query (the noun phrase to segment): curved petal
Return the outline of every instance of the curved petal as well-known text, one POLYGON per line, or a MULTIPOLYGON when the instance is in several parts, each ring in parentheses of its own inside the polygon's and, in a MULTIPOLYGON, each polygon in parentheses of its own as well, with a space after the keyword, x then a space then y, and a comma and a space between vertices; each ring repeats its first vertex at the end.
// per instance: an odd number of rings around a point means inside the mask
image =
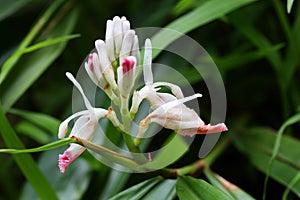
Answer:
POLYGON ((90 112, 92 111, 92 107, 89 101, 85 95, 82 88, 78 82, 76 80, 71 73, 67 72, 66 75, 69 79, 79 91, 81 94, 83 98, 85 105, 90 112))
POLYGON ((166 82, 155 82, 154 84, 153 82, 153 87, 155 88, 161 86, 165 86, 170 88, 172 93, 179 99, 184 98, 184 96, 180 87, 174 84, 166 82))
POLYGON ((64 138, 66 133, 68 129, 68 125, 71 120, 82 115, 88 114, 90 112, 87 110, 83 110, 85 111, 81 111, 74 114, 69 117, 60 124, 58 132, 58 137, 59 139, 64 138))

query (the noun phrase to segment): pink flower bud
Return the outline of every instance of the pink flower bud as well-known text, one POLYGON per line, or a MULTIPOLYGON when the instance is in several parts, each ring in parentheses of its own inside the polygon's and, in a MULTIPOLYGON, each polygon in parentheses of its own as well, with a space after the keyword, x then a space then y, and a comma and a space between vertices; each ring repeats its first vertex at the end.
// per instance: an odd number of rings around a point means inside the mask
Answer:
POLYGON ((124 96, 124 97, 128 97, 130 94, 133 88, 136 76, 136 69, 135 71, 136 65, 136 58, 132 56, 129 56, 123 60, 122 64, 118 69, 117 71, 118 75, 118 85, 120 92, 120 94, 124 96))

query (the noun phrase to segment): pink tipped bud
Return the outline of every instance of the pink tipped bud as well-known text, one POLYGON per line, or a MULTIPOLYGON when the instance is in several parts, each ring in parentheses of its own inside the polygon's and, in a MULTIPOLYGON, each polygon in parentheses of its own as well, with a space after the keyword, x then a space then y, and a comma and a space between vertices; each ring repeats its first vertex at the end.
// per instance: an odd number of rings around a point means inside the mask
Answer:
POLYGON ((136 76, 136 72, 138 72, 135 70, 136 66, 136 58, 132 56, 128 56, 130 57, 127 57, 122 61, 122 65, 117 69, 118 79, 118 85, 120 92, 121 95, 125 97, 125 96, 127 97, 131 92, 133 88, 136 76))
POLYGON ((134 66, 135 62, 135 61, 132 57, 128 57, 124 59, 122 63, 123 74, 124 74, 132 70, 134 66))

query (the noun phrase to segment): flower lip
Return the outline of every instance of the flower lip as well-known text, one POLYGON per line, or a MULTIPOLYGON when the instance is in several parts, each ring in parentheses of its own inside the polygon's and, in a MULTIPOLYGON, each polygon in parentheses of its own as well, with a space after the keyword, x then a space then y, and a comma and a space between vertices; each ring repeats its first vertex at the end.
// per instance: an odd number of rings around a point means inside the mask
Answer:
POLYGON ((63 173, 66 171, 66 167, 71 163, 70 160, 70 159, 66 153, 62 154, 64 155, 59 155, 59 162, 58 166, 59 164, 59 168, 62 174, 63 173))

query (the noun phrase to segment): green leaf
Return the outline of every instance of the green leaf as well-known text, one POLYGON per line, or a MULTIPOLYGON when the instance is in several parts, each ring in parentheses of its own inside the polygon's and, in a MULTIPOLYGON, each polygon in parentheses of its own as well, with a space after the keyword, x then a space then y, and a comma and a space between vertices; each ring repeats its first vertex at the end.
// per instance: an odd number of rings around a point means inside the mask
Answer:
POLYGON ((168 140, 166 142, 163 148, 162 147, 152 161, 147 163, 142 166, 143 168, 154 169, 160 169, 167 166, 171 164, 180 158, 189 148, 189 147, 180 134, 175 134, 170 136, 168 140))
POLYGON ((67 138, 63 139, 49 143, 39 147, 27 149, 22 148, 6 149, 0 149, 0 153, 18 154, 29 153, 31 153, 45 151, 57 148, 63 146, 64 146, 71 143, 77 142, 77 140, 72 138, 67 138))
POLYGON ((60 126, 60 121, 53 117, 42 113, 38 113, 25 110, 15 109, 10 109, 8 112, 19 116, 42 128, 49 131, 51 133, 55 136, 56 136, 58 130, 59 124, 60 126))
POLYGON ((97 145, 87 140, 76 138, 78 139, 78 143, 86 147, 93 156, 97 159, 101 160, 101 158, 108 159, 106 160, 110 163, 112 162, 126 167, 137 171, 144 171, 144 170, 140 165, 140 164, 135 161, 135 160, 131 158, 118 153, 111 150, 102 146, 97 145))
POLYGON ((258 51, 268 52, 266 56, 266 57, 274 69, 275 71, 279 71, 282 65, 282 62, 280 54, 278 51, 267 51, 271 49, 272 49, 272 45, 268 38, 264 35, 257 29, 256 30, 254 26, 253 28, 253 24, 246 15, 245 13, 240 12, 236 12, 229 15, 228 18, 231 23, 255 46, 260 50, 258 51))
POLYGON ((116 170, 111 170, 106 182, 106 183, 104 186, 103 192, 101 194, 99 198, 100 199, 107 199, 112 196, 118 193, 123 188, 130 176, 130 173, 116 170))
POLYGON ((125 190, 111 198, 109 199, 111 200, 124 199, 128 199, 135 200, 142 199, 142 197, 154 188, 162 179, 161 177, 157 177, 150 179, 138 184, 131 187, 125 190))
MULTIPOLYGON (((48 23, 50 18, 54 14, 64 1, 65 0, 57 0, 51 5, 35 24, 19 46, 16 52, 25 49, 37 36, 44 26, 48 23)), ((17 63, 21 56, 15 53, 10 57, 9 62, 5 62, 1 69, 0 78, 0 86, 4 80, 9 72, 14 68, 16 63, 17 63)), ((13 7, 15 6, 16 7, 14 4, 13 7)))
POLYGON ((275 159, 278 154, 282 138, 283 134, 283 133, 287 127, 300 121, 300 113, 293 116, 287 120, 286 121, 280 128, 276 137, 276 138, 272 154, 272 156, 269 163, 267 172, 266 173, 265 183, 264 188, 265 188, 264 192, 265 194, 266 190, 268 179, 273 163, 275 159))
POLYGON ((187 14, 179 18, 168 25, 165 28, 174 30, 180 32, 177 34, 173 34, 175 33, 166 30, 162 30, 152 37, 151 42, 152 40, 153 47, 160 47, 160 50, 154 49, 153 52, 153 59, 161 52, 161 49, 163 49, 173 41, 182 36, 182 34, 186 33, 194 29, 212 21, 219 18, 240 7, 248 4, 255 1, 253 0, 233 0, 229 1, 217 0, 212 0, 204 3, 200 6, 187 14))
MULTIPOLYGON (((272 130, 268 128, 261 128, 255 128, 249 129, 243 133, 237 134, 232 135, 236 146, 244 153, 249 157, 251 161, 257 168, 267 174, 269 164, 274 148, 274 144, 277 138, 276 134, 272 130)), ((286 186, 288 185, 297 174, 300 169, 299 159, 300 153, 300 141, 295 138, 285 135, 281 139, 281 144, 279 148, 278 153, 273 162, 270 172, 270 176, 279 182, 286 186)), ((300 181, 296 182, 291 189, 294 193, 300 197, 300 181)))
POLYGON ((176 180, 168 179, 162 181, 158 184, 146 194, 143 198, 143 199, 147 200, 151 200, 155 199, 156 200, 173 200, 176 194, 176 180))
POLYGON ((291 181, 288 185, 285 191, 284 192, 283 196, 282 197, 283 200, 286 200, 291 189, 298 181, 299 183, 300 177, 300 170, 296 175, 291 181))
POLYGON ((195 200, 213 200, 211 199, 218 200, 230 200, 231 198, 222 191, 216 187, 211 185, 203 180, 190 177, 186 176, 179 176, 177 179, 177 183, 176 188, 177 194, 179 197, 179 199, 186 200, 184 199, 195 200))
MULTIPOLYGON (((31 156, 27 154, 22 154, 24 155, 14 155, 13 157, 22 172, 26 178, 30 183, 34 189, 41 199, 57 199, 57 197, 55 193, 43 174, 37 166, 35 162, 31 156)), ((16 134, 6 118, 1 105, 0 103, 0 128, 1 126, 0 132, 6 144, 9 148, 15 148, 24 149, 24 146, 16 134)))
POLYGON ((1 0, 0 13, 0 21, 11 15, 26 5, 30 0, 13 0, 15 1, 7 0, 1 0))
POLYGON ((233 199, 240 200, 240 199, 245 200, 254 200, 254 198, 252 197, 244 191, 226 180, 222 177, 217 174, 213 173, 209 168, 205 168, 204 172, 210 183, 218 188, 224 192, 233 199))
MULTIPOLYGON (((60 199, 84 199, 84 195, 90 183, 92 172, 91 165, 81 156, 74 161, 74 164, 69 165, 65 173, 60 173, 59 171, 57 159, 59 154, 63 153, 63 148, 60 148, 49 151, 43 152, 38 161, 38 164, 42 172, 43 172, 59 198, 60 199)), ((20 200, 39 200, 39 198, 34 192, 32 188, 28 183, 23 188, 20 198, 20 200)))
POLYGON ((234 52, 228 55, 223 57, 219 57, 213 56, 213 59, 217 66, 220 66, 220 69, 223 73, 227 71, 232 70, 247 64, 248 63, 252 62, 265 57, 272 53, 272 52, 280 50, 285 45, 281 44, 277 44, 279 45, 276 45, 257 50, 244 52, 238 52, 234 53, 234 52))
MULTIPOLYGON (((66 45, 66 43, 58 43, 60 44, 53 45, 43 48, 31 53, 24 56, 22 58, 17 64, 13 71, 14 72, 12 76, 8 76, 2 84, 0 88, 1 92, 1 96, 4 110, 8 110, 18 99, 31 85, 55 60, 62 52, 66 45)), ((64 12, 65 16, 59 21, 55 21, 56 25, 49 33, 48 38, 54 38, 61 35, 66 35, 70 33, 73 29, 75 25, 79 11, 77 6, 68 12, 64 12)), ((54 17, 53 20, 57 20, 54 17)))
POLYGON ((19 133, 23 134, 34 140, 40 144, 44 144, 50 141, 51 138, 49 134, 48 134, 42 129, 27 121, 20 121, 15 127, 16 132, 19 133))
POLYGON ((20 55, 32 52, 42 48, 50 46, 56 44, 60 43, 76 38, 80 37, 80 34, 72 34, 74 35, 70 35, 54 38, 55 39, 50 39, 37 43, 22 50, 17 51, 16 54, 19 55, 20 55))

